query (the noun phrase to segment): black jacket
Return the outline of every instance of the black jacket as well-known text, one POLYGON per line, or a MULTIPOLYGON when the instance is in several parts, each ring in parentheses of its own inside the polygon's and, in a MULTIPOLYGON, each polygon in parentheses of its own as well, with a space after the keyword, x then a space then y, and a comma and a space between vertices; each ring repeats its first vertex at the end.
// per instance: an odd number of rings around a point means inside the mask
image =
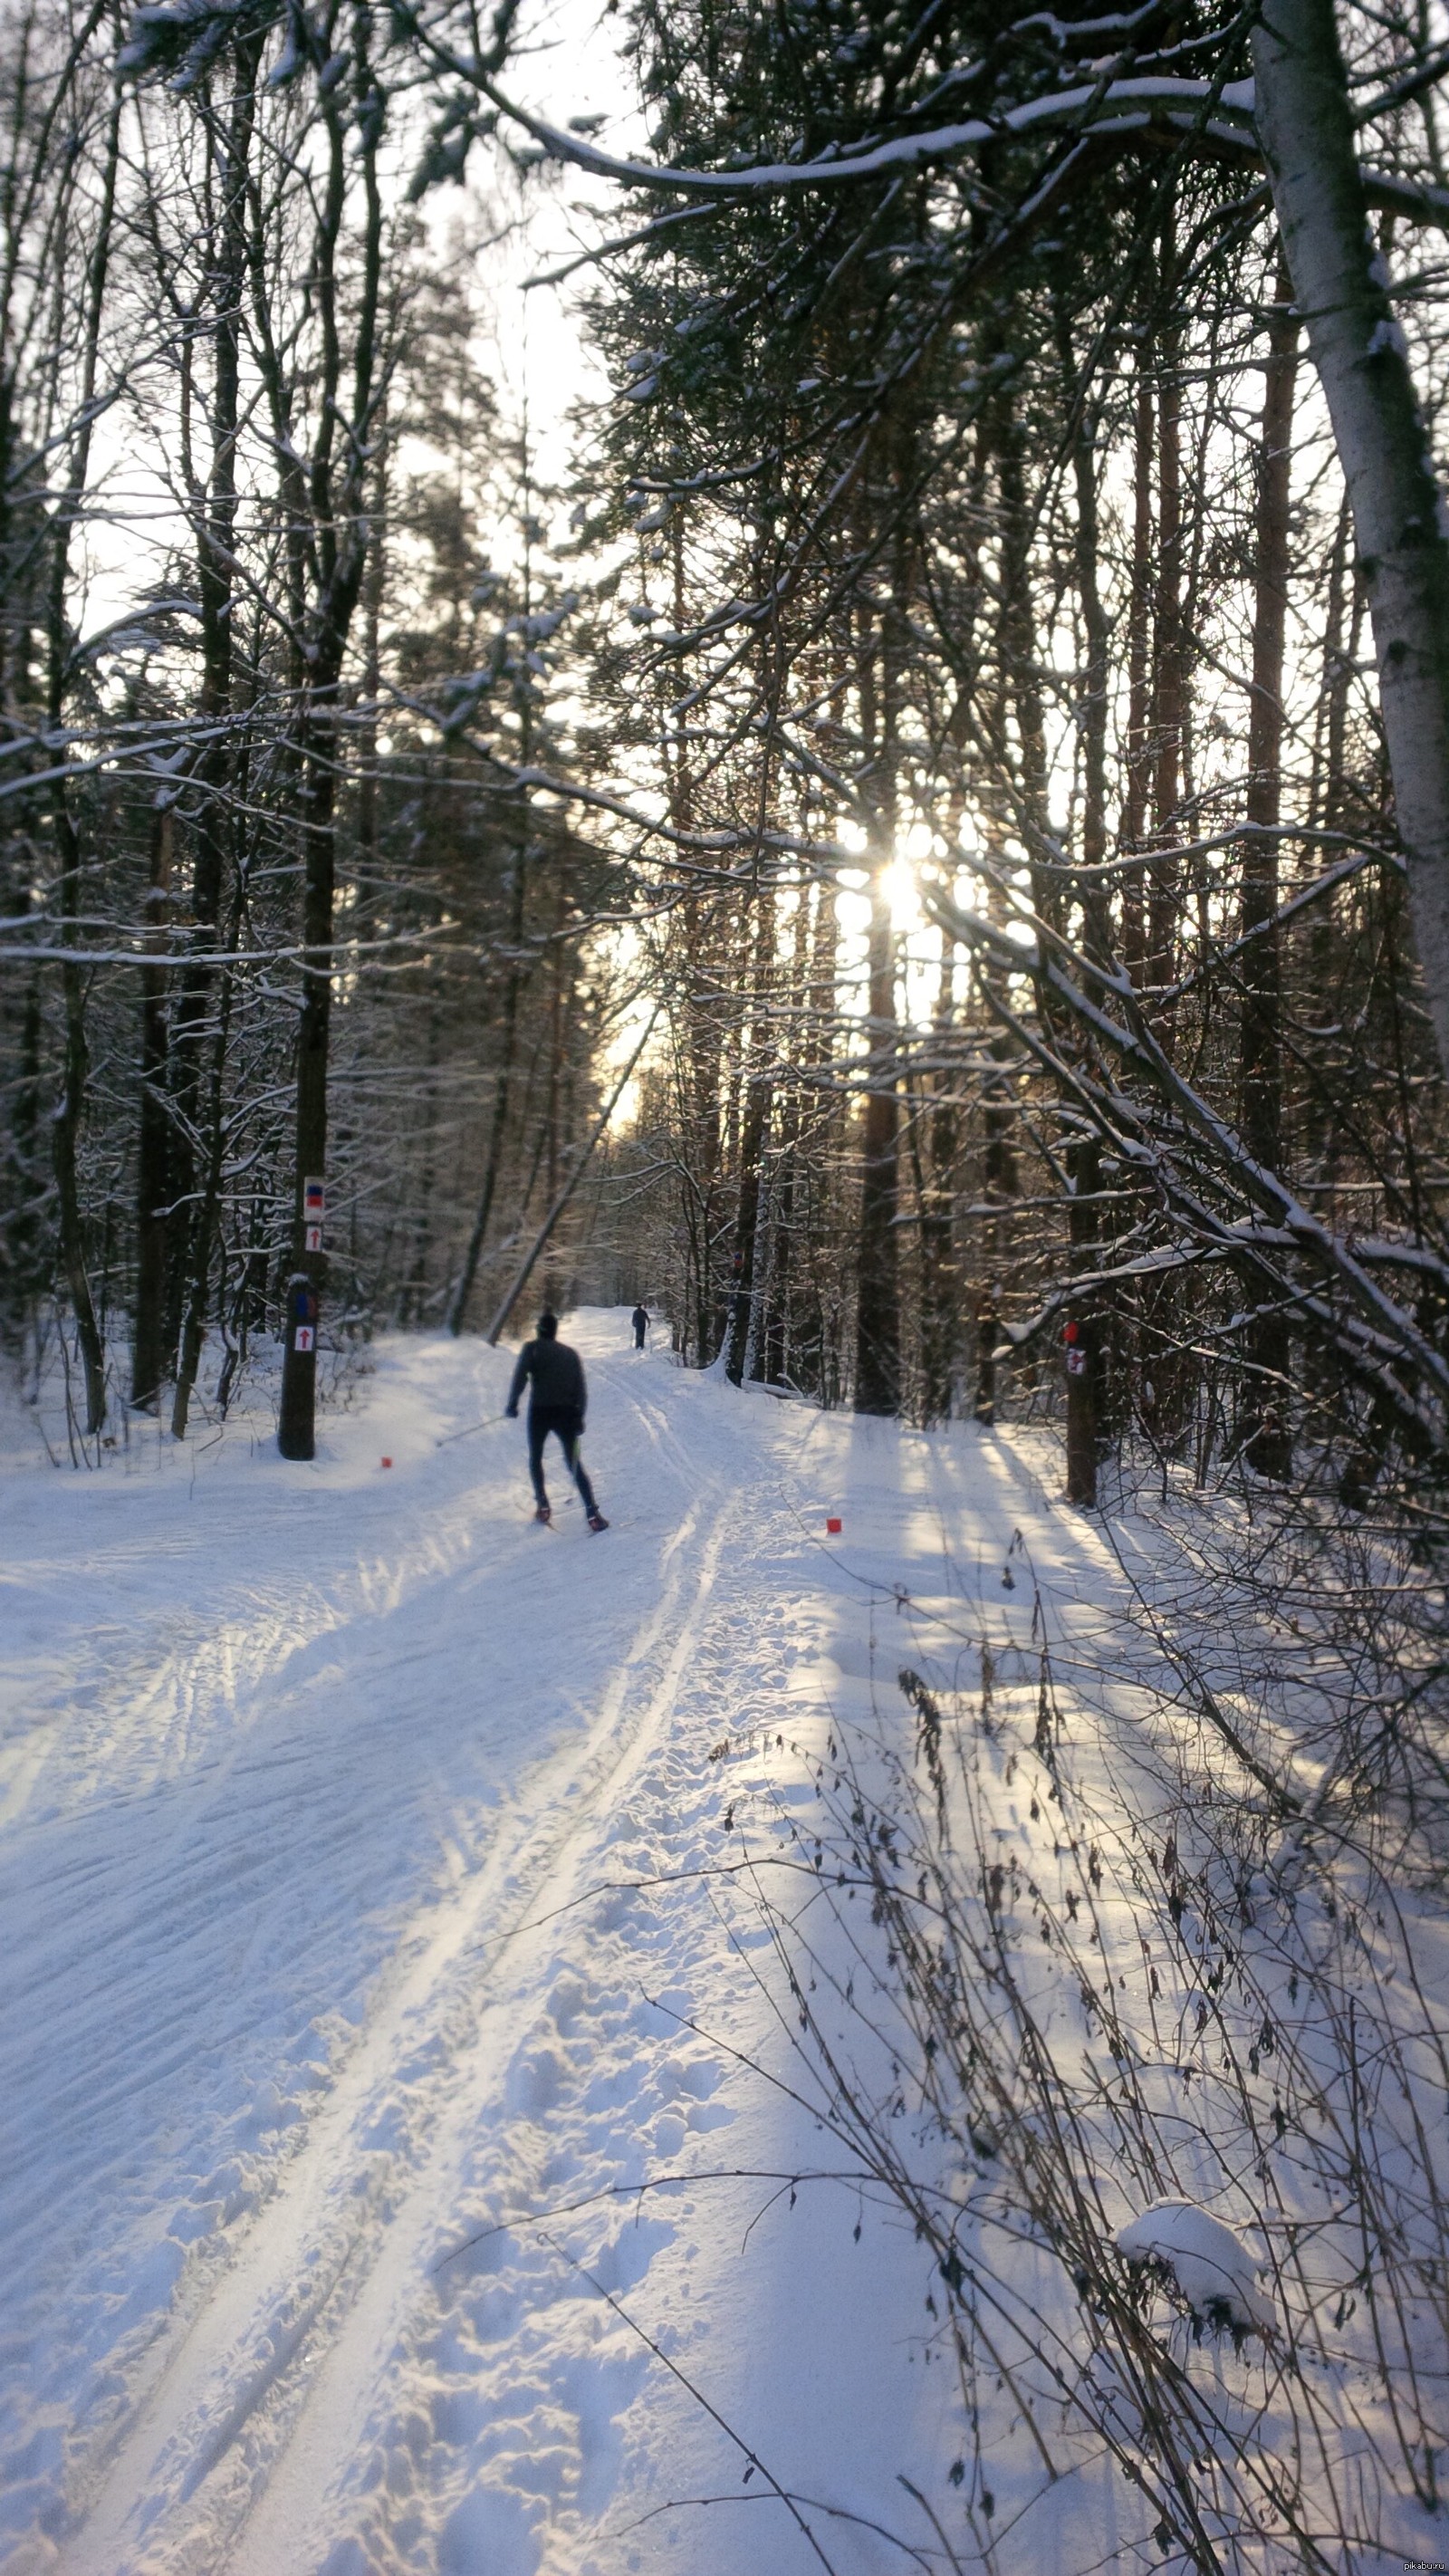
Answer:
POLYGON ((582 1363, 575 1349, 553 1338, 539 1338, 528 1341, 519 1353, 506 1410, 515 1414, 526 1383, 531 1382, 530 1407, 574 1412, 582 1430, 586 1408, 586 1382, 582 1363))

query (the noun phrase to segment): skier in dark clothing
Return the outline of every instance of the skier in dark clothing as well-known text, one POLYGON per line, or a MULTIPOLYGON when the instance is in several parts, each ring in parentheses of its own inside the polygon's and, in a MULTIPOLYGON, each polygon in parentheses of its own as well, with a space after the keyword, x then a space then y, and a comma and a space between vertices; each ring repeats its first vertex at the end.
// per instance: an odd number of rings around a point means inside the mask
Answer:
POLYGON ((558 1318, 547 1309, 538 1319, 537 1337, 523 1345, 517 1362, 506 1409, 507 1416, 515 1419, 525 1384, 531 1384, 527 1426, 529 1470, 537 1507, 535 1518, 546 1525, 552 1517, 543 1477, 543 1449, 549 1433, 557 1433, 593 1532, 608 1528, 579 1455, 587 1398, 584 1370, 576 1350, 558 1340, 558 1318))
POLYGON ((636 1350, 643 1350, 646 1345, 646 1338, 650 1319, 647 1311, 641 1301, 636 1307, 631 1318, 634 1332, 634 1346, 636 1350))

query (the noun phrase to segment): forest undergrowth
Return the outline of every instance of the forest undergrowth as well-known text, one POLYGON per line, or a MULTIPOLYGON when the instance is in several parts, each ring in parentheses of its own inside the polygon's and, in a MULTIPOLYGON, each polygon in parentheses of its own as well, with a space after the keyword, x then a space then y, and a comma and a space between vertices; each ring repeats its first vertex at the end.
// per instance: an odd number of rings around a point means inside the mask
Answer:
POLYGON ((929 2260, 920 2353, 957 2373, 967 2434, 949 2516, 916 2495, 935 2533, 922 2564, 1006 2571, 1041 2564, 1049 2530, 1084 2515, 1071 2564, 1091 2564, 1094 2524, 1112 2564, 1219 2571, 1338 2570, 1438 2562, 1449 2350, 1449 2175, 1442 2112, 1449 2079, 1449 1806, 1446 1802, 1442 1567, 1411 1539, 1286 1493, 1212 1498, 1169 1483, 1100 1518, 1095 1579, 1073 1600, 1017 1534, 999 1568, 942 1562, 940 1596, 883 1600, 869 1725, 833 1718, 813 1826, 739 1802, 735 1822, 789 1995, 800 2080, 868 2187, 904 2211, 929 2260))
MULTIPOLYGON (((53 1303, 37 1310, 24 1352, 0 1357, 0 1418, 7 1422, 7 1443, 23 1454, 37 1441, 54 1466, 93 1472, 148 1447, 176 1448, 165 1422, 123 1401, 131 1355, 124 1333, 110 1337, 104 1380, 116 1398, 102 1423, 88 1428, 83 1378, 64 1311, 53 1303)), ((227 1424, 240 1425, 256 1441, 275 1437, 285 1353, 281 1339, 265 1331, 249 1334, 244 1343, 216 1329, 203 1336, 189 1430, 193 1440, 206 1444, 222 1436, 227 1424)), ((370 1332, 344 1318, 323 1334, 318 1356, 318 1409, 323 1418, 354 1410, 375 1370, 370 1332)))

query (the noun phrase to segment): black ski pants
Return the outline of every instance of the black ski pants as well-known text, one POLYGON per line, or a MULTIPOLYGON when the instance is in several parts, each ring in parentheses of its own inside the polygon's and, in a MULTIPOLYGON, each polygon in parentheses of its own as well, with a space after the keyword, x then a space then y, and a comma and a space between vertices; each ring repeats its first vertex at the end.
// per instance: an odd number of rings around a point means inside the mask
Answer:
POLYGON ((634 1347, 638 1350, 644 1350, 646 1339, 646 1327, 635 1325, 634 1330, 634 1347))
POLYGON ((548 1503, 543 1470, 543 1446, 551 1432, 558 1436, 571 1474, 587 1512, 596 1511, 595 1495, 579 1454, 581 1431, 577 1411, 571 1407, 548 1407, 531 1405, 527 1416, 528 1462, 532 1485, 537 1503, 542 1506, 548 1503))

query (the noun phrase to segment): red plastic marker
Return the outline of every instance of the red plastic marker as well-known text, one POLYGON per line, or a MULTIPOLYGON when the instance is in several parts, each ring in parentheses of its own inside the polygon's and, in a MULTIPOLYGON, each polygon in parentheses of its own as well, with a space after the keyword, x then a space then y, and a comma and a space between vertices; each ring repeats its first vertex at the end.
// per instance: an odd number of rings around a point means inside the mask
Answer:
POLYGON ((841 1518, 837 1517, 828 1517, 826 1523, 827 1534, 835 1535, 840 1534, 843 1526, 841 1518))
POLYGON ((382 1469, 390 1469, 394 1463, 390 1456, 383 1456, 380 1462, 382 1469))

